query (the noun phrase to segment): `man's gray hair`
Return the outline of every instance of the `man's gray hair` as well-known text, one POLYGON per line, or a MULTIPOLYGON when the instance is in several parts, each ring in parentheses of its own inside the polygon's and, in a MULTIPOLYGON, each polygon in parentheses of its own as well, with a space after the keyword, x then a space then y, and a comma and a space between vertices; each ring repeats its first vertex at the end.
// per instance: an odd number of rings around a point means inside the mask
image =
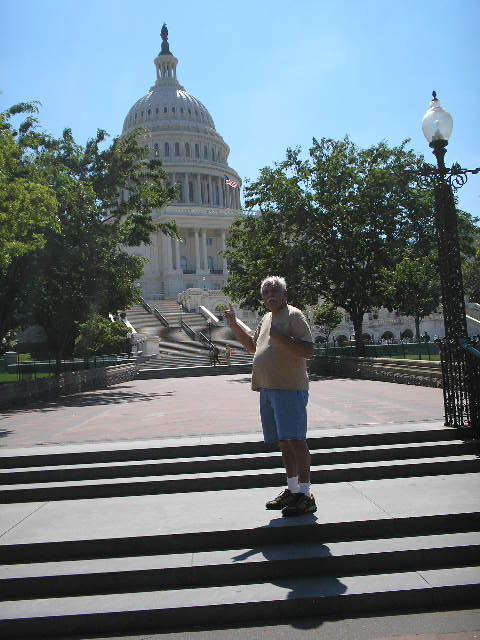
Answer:
POLYGON ((268 285, 281 288, 284 293, 287 289, 287 286, 285 278, 278 276, 269 276, 261 282, 260 293, 263 294, 264 288, 268 285))

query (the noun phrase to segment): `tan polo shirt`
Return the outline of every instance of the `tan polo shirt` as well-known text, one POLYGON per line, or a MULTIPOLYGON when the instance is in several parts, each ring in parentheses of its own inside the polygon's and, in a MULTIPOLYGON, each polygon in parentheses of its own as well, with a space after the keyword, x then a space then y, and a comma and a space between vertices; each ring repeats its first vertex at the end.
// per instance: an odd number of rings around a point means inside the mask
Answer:
MULTIPOLYGON (((252 376, 252 389, 257 391, 261 388, 291 390, 308 390, 309 383, 306 366, 306 359, 293 354, 284 347, 277 344, 270 343, 270 330, 272 323, 272 313, 268 312, 263 318, 252 339, 256 347, 253 363, 252 376)), ((311 332, 305 317, 301 311, 288 304, 275 318, 273 322, 275 327, 284 334, 308 342, 313 343, 311 332)))

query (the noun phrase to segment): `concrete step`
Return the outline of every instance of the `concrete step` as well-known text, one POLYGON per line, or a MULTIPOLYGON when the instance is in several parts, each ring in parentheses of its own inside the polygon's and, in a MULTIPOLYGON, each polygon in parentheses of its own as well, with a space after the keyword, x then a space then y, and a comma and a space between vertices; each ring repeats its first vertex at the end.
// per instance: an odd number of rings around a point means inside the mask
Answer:
POLYGON ((42 634, 51 637, 74 633, 109 632, 124 632, 136 629, 164 629, 206 624, 242 623, 288 616, 322 615, 377 610, 387 610, 410 607, 435 608, 478 602, 480 591, 480 578, 477 566, 357 576, 355 575, 279 579, 272 582, 154 591, 4 602, 0 604, 0 631, 8 638, 26 638, 42 634))
MULTIPOLYGON (((206 456, 169 459, 131 460, 119 462, 39 466, 0 469, 0 485, 46 482, 61 482, 73 480, 167 475, 198 473, 209 473, 248 470, 276 469, 281 467, 281 452, 270 452, 220 456, 206 456)), ((408 459, 470 455, 474 450, 479 451, 479 443, 468 443, 460 440, 421 443, 323 449, 310 448, 312 466, 323 466, 343 464, 408 459)))
MULTIPOLYGON (((285 482, 285 473, 282 467, 265 469, 243 470, 240 474, 236 471, 171 474, 127 477, 55 482, 39 482, 7 484, 0 485, 0 503, 6 504, 42 501, 82 499, 152 494, 180 493, 282 486, 285 482)), ((338 482, 348 482, 389 478, 403 478, 480 472, 480 460, 477 454, 452 456, 368 462, 349 464, 311 465, 311 481, 316 484, 338 482)))
MULTIPOLYGON (((230 457, 260 453, 277 453, 276 445, 264 443, 259 436, 254 436, 243 436, 239 439, 228 437, 222 439, 218 436, 192 440, 191 438, 170 440, 134 441, 119 444, 103 443, 65 446, 67 445, 18 449, 0 449, 0 468, 29 467, 37 467, 41 465, 63 465, 104 463, 134 460, 140 461, 195 458, 217 456, 230 457)), ((367 428, 357 428, 346 433, 342 430, 335 430, 327 435, 317 432, 308 439, 311 450, 355 449, 360 452, 368 448, 387 448, 413 444, 459 442, 465 442, 474 447, 478 447, 477 440, 472 440, 470 429, 456 429, 424 423, 420 426, 414 424, 400 425, 387 425, 376 427, 374 431, 367 428)))
POLYGON ((371 573, 465 566, 475 564, 480 557, 480 531, 461 533, 436 534, 394 538, 359 540, 336 542, 307 542, 271 545, 242 549, 231 549, 170 554, 99 558, 79 560, 4 565, 0 567, 0 589, 3 599, 25 599, 99 594, 109 592, 123 592, 242 583, 262 582, 283 578, 371 573))

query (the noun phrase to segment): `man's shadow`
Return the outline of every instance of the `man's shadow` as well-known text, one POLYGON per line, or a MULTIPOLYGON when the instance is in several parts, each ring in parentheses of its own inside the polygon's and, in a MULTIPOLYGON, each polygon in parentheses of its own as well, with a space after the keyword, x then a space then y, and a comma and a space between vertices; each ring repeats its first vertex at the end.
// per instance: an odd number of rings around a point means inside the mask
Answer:
MULTIPOLYGON (((315 540, 319 536, 309 534, 310 541, 287 542, 278 544, 264 545, 244 551, 233 557, 233 562, 259 562, 259 574, 263 575, 260 582, 267 582, 287 590, 286 595, 278 593, 280 604, 283 598, 286 606, 279 605, 283 622, 299 629, 318 628, 323 622, 323 618, 329 617, 339 608, 336 602, 332 607, 328 601, 346 592, 347 588, 335 574, 333 557, 327 544, 315 540), (316 600, 316 611, 312 611, 311 600, 316 600)), ((308 514, 303 516, 287 519, 280 516, 271 520, 267 526, 272 528, 289 527, 289 534, 293 533, 297 527, 318 526, 315 514, 308 514)), ((285 536, 290 540, 296 536, 285 536)))

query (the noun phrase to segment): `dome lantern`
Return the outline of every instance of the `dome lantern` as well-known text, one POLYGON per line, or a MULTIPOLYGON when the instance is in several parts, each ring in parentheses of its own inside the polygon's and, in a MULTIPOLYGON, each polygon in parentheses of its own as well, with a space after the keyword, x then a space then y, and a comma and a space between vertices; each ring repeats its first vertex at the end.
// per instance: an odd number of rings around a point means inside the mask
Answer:
POLYGON ((177 58, 170 52, 168 40, 168 29, 165 23, 164 23, 161 30, 161 36, 162 40, 161 51, 154 61, 157 76, 156 85, 163 85, 168 84, 175 85, 179 85, 176 75, 176 69, 178 62, 177 58))

